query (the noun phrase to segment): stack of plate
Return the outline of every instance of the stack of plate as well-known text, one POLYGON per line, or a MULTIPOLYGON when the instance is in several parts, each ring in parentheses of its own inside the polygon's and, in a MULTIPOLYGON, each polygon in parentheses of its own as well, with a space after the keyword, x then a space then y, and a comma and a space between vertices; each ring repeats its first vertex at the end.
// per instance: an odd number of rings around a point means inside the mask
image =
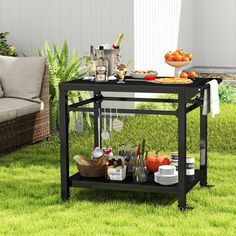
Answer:
POLYGON ((154 181, 159 184, 164 185, 172 185, 178 183, 178 172, 176 170, 175 166, 168 165, 164 165, 159 167, 159 171, 154 173, 154 181))

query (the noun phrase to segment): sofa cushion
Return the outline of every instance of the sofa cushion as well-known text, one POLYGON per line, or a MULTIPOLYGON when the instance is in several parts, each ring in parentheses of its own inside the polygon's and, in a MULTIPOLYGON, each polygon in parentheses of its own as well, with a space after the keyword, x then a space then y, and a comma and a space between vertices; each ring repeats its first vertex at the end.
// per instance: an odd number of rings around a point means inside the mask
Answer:
POLYGON ((36 102, 33 102, 21 99, 13 98, 0 98, 0 122, 2 122, 14 119, 18 117, 19 117, 33 113, 35 113, 41 110, 42 105, 36 102))
POLYGON ((3 97, 4 93, 2 89, 1 83, 0 85, 0 98, 3 97))
POLYGON ((0 56, 0 79, 4 92, 4 97, 11 97, 27 99, 32 101, 36 100, 37 101, 39 97, 41 89, 43 75, 45 67, 46 61, 46 57, 14 57, 0 56))

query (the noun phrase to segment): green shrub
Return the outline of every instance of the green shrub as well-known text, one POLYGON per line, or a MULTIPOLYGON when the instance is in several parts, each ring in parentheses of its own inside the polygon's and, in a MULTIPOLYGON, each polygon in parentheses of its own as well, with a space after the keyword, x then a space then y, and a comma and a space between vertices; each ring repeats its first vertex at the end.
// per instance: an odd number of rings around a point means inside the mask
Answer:
POLYGON ((0 55, 9 56, 16 56, 16 50, 14 46, 9 45, 6 38, 9 34, 8 32, 0 32, 0 55))
MULTIPOLYGON (((177 108, 177 104, 175 103, 164 103, 146 102, 137 102, 136 105, 136 109, 143 110, 163 110, 165 109, 172 110, 177 108)), ((162 98, 162 99, 166 98, 173 99, 177 99, 177 95, 175 94, 159 94, 154 98, 162 98)))
MULTIPOLYGON (((151 116, 137 115, 135 116, 129 116, 120 118, 124 121, 124 128, 120 133, 112 132, 110 137, 107 141, 103 142, 103 146, 109 147, 113 147, 116 151, 119 144, 126 143, 141 143, 142 139, 145 138, 148 145, 155 151, 157 147, 164 151, 177 151, 177 118, 173 116, 151 116)), ((221 104, 221 113, 213 119, 208 116, 208 150, 213 152, 230 153, 236 153, 236 105, 232 104, 221 104)), ((188 152, 199 152, 199 113, 201 112, 197 109, 187 115, 187 146, 188 152)), ((73 142, 74 150, 78 151, 82 146, 88 148, 88 153, 93 146, 93 128, 87 127, 82 135, 77 136, 73 142)))
POLYGON ((219 94, 220 102, 225 103, 231 103, 233 101, 234 93, 233 87, 230 84, 226 83, 221 83, 219 86, 219 94))
MULTIPOLYGON (((69 50, 67 42, 65 41, 61 49, 54 43, 52 50, 46 41, 45 46, 44 52, 41 50, 38 51, 38 56, 46 55, 48 59, 49 71, 49 77, 50 99, 51 129, 54 130, 59 130, 59 85, 60 83, 82 78, 84 74, 82 71, 83 67, 82 58, 79 58, 76 52, 71 53, 73 54, 69 58, 69 50)), ((69 103, 75 103, 83 99, 90 98, 89 92, 83 91, 81 92, 77 91, 69 91, 68 95, 68 99, 69 103)), ((79 113, 71 113, 70 129, 75 129, 75 124, 78 118, 79 113)), ((89 115, 90 114, 86 113, 86 121, 90 126, 90 120, 89 115)))
MULTIPOLYGON (((163 103, 145 102, 137 102, 136 105, 136 109, 145 110, 162 110, 167 109, 171 110, 177 108, 177 104, 175 103, 163 103)), ((230 84, 226 83, 221 83, 219 86, 219 98, 221 103, 231 103, 235 102, 234 96, 235 98, 235 92, 233 88, 230 84)), ((155 97, 157 98, 169 98, 173 99, 177 98, 177 95, 175 94, 160 94, 155 97)))

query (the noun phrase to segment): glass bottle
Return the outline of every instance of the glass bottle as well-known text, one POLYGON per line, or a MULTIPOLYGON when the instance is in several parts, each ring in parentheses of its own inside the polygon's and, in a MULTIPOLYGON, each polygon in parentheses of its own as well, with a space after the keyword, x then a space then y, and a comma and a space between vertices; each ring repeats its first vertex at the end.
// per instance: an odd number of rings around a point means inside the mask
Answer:
POLYGON ((115 49, 118 49, 120 47, 121 41, 124 35, 124 33, 120 33, 115 43, 116 44, 114 44, 111 46, 115 49))
POLYGON ((99 52, 98 59, 96 63, 96 76, 95 81, 98 82, 107 82, 108 80, 108 62, 104 57, 104 48, 103 46, 99 46, 99 52))
POLYGON ((89 76, 94 77, 95 77, 96 71, 96 61, 94 49, 94 46, 91 45, 90 48, 90 59, 88 65, 88 72, 89 76))

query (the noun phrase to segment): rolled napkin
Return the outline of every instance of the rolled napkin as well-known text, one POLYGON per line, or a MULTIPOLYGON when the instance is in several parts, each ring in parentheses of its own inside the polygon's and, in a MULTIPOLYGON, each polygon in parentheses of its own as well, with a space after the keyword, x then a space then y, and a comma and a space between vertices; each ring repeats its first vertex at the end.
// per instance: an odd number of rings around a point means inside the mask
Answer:
POLYGON ((203 115, 207 115, 209 111, 211 113, 211 117, 214 118, 215 116, 216 115, 220 113, 219 104, 219 98, 218 85, 218 81, 214 79, 214 80, 209 81, 207 84, 209 84, 210 88, 209 89, 205 89, 204 92, 203 105, 203 109, 202 113, 203 115))

